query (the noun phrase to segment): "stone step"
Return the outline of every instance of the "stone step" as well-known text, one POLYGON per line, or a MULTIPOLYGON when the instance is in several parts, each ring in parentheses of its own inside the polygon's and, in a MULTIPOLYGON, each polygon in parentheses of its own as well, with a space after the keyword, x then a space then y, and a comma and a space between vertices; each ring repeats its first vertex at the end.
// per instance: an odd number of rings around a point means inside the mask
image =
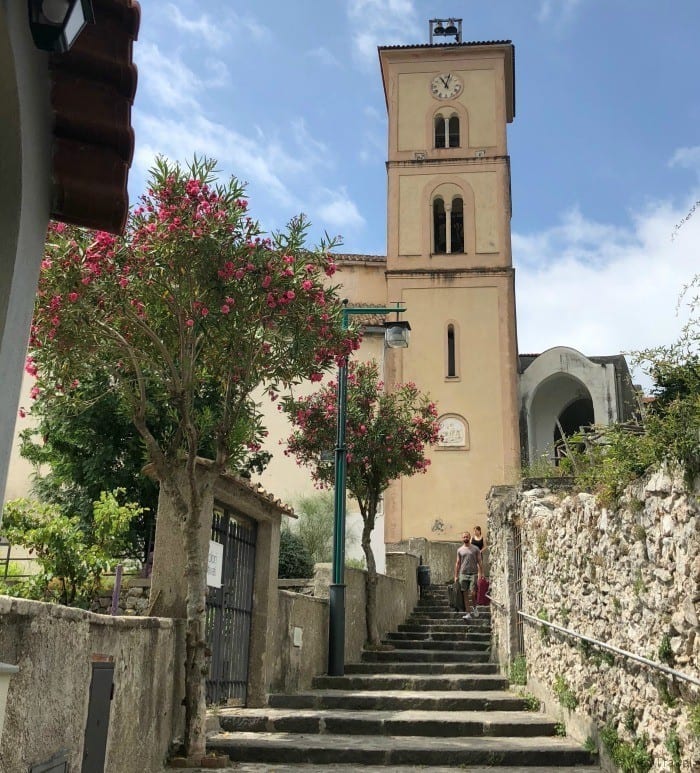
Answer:
MULTIPOLYGON (((287 764, 236 763, 233 767, 219 768, 218 773, 327 773, 328 765, 316 765, 304 763, 298 764, 287 764)), ((600 766, 555 766, 543 766, 539 765, 527 768, 528 773, 600 773, 600 766)), ((399 766, 393 765, 390 773, 455 773, 455 767, 439 766, 399 766)), ((513 767, 495 766, 475 766, 461 767, 462 773, 513 773, 513 767)), ((333 764, 333 773, 357 773, 357 765, 333 764)), ((370 765, 362 767, 362 773, 386 773, 387 767, 370 765)), ((211 769, 195 768, 189 770, 189 773, 210 773, 211 769)), ((172 773, 173 768, 165 768, 162 773, 172 773)))
POLYGON ((528 709, 526 699, 519 695, 508 691, 434 691, 418 688, 419 690, 404 690, 366 691, 326 690, 310 691, 288 695, 284 694, 270 694, 268 701, 270 707, 283 708, 343 709, 356 711, 375 710, 400 711, 405 710, 446 711, 519 711, 528 709))
POLYGON ((404 641, 427 640, 457 642, 471 641, 490 642, 490 632, 469 630, 465 627, 463 630, 457 629, 453 631, 446 632, 430 630, 426 631, 392 632, 386 635, 386 641, 404 641))
POLYGON ((226 733, 212 734, 208 740, 208 750, 227 754, 232 761, 272 763, 276 762, 293 763, 377 765, 393 768, 400 765, 492 765, 530 767, 537 765, 591 765, 593 761, 590 754, 579 745, 564 738, 521 737, 431 738, 410 736, 322 735, 302 735, 295 733, 250 733, 246 732, 226 733))
POLYGON ((420 649, 427 650, 440 650, 445 652, 458 651, 468 648, 474 650, 487 650, 490 646, 490 636, 482 639, 470 638, 466 640, 437 641, 428 639, 382 640, 382 644, 386 646, 392 646, 398 650, 420 649))
POLYGON ((432 691, 441 690, 449 691, 456 690, 504 690, 508 685, 507 679, 501 675, 483 674, 466 675, 462 674, 429 675, 415 674, 409 675, 373 674, 365 675, 329 676, 315 677, 312 682, 312 688, 317 689, 376 690, 428 690, 432 691))
POLYGON ((403 649, 393 648, 389 650, 364 650, 361 657, 363 662, 424 662, 449 663, 488 662, 490 658, 489 649, 474 649, 464 648, 453 651, 418 649, 403 649))
POLYGON ((556 731, 555 721, 539 713, 519 711, 436 711, 422 710, 390 711, 374 710, 359 712, 350 710, 261 708, 257 709, 222 709, 219 715, 220 729, 227 732, 284 733, 401 736, 427 736, 438 738, 476 737, 483 736, 513 737, 554 736, 556 731))
POLYGON ((344 674, 377 673, 395 674, 399 673, 414 674, 418 673, 427 674, 458 673, 484 673, 493 674, 498 673, 498 665, 488 662, 475 663, 467 662, 447 663, 441 662, 416 662, 407 661, 403 662, 367 662, 348 664, 344 666, 344 674))
POLYGON ((399 632, 409 632, 413 631, 420 632, 444 632, 448 633, 465 629, 477 631, 482 631, 490 634, 491 630, 490 625, 482 624, 478 621, 467 625, 461 618, 459 621, 447 621, 440 623, 429 623, 418 622, 401 624, 397 627, 399 632))

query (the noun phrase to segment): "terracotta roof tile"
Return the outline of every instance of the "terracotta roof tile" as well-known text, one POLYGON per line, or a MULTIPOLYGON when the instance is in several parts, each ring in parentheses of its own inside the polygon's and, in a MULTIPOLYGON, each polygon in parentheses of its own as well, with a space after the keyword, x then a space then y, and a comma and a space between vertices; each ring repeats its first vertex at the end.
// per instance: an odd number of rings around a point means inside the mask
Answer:
POLYGON ((335 261, 340 264, 345 263, 386 263, 386 256, 380 255, 352 254, 334 254, 335 261))
POLYGON ((123 230, 128 213, 128 174, 134 152, 134 134, 131 124, 131 111, 137 83, 137 71, 132 59, 132 49, 140 24, 140 6, 136 0, 93 0, 95 24, 87 24, 69 53, 49 57, 49 72, 51 80, 51 105, 54 118, 52 219, 117 233, 123 230))

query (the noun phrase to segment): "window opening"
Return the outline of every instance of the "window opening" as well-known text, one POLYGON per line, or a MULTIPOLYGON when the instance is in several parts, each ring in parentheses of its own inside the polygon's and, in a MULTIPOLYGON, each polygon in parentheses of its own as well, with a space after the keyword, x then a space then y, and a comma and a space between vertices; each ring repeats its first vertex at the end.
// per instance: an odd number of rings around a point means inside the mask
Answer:
POLYGON ((450 222, 451 238, 451 252, 460 253, 464 253, 464 234, 463 211, 463 201, 460 197, 455 197, 452 202, 450 222))
POLYGON ((446 213, 443 199, 437 197, 433 203, 433 219, 434 241, 434 253, 447 253, 447 240, 446 213))
POLYGON ((448 130, 449 134, 449 148, 459 147, 460 143, 460 138, 459 119, 457 115, 450 117, 449 122, 449 126, 448 130))
POLYGON ((454 325, 450 324, 447 330, 447 378, 456 377, 455 343, 455 334, 454 325))
POLYGON ((435 117, 435 148, 446 148, 446 123, 444 118, 441 114, 435 117))

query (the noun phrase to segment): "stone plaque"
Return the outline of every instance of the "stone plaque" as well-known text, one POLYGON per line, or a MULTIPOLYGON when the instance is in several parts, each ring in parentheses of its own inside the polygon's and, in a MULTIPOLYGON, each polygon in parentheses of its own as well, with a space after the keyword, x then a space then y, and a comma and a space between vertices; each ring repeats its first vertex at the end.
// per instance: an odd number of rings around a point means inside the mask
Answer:
POLYGON ((468 436, 466 424, 463 419, 453 416, 449 416, 441 419, 439 423, 440 437, 439 446, 443 448, 457 447, 461 448, 468 447, 468 436))

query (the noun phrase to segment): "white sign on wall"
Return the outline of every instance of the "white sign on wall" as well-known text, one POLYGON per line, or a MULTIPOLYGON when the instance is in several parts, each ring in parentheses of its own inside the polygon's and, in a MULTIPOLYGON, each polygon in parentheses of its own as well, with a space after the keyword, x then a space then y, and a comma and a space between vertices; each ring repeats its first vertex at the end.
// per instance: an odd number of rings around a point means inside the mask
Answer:
POLYGON ((222 584, 223 544, 210 540, 209 544, 207 574, 207 585, 210 587, 220 588, 222 584))

